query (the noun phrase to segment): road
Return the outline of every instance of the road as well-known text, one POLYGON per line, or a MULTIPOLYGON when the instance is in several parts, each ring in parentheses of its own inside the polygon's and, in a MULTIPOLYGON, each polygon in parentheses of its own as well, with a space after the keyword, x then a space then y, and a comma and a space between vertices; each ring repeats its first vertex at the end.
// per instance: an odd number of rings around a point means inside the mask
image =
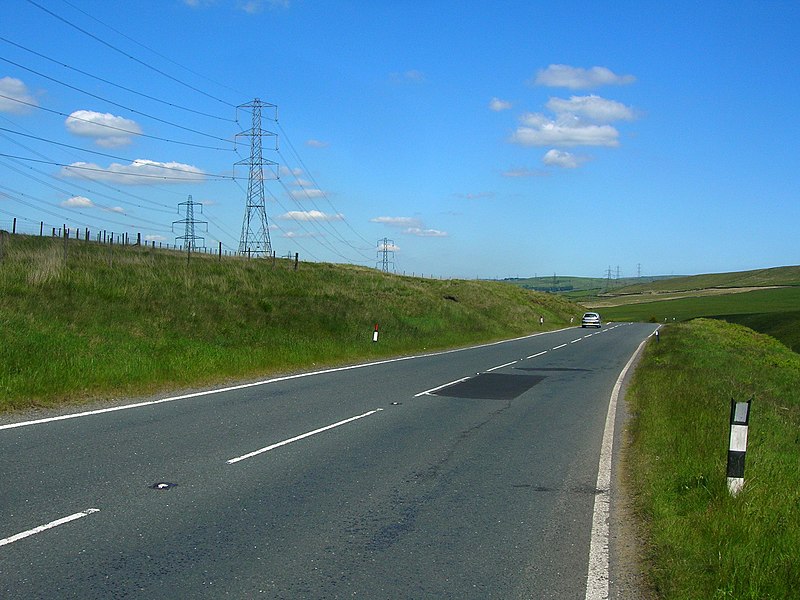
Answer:
POLYGON ((40 422, 0 422, 0 512, 0 596, 4 598, 353 598, 585 598, 600 452, 609 400, 621 371, 655 324, 608 324, 600 330, 568 329, 490 345, 275 379, 260 383, 40 422))

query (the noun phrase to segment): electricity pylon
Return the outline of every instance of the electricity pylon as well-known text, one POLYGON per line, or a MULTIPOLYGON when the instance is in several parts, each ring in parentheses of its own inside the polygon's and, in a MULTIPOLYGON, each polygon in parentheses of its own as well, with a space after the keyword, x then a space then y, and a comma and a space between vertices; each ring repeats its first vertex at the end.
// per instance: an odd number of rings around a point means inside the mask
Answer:
MULTIPOLYGON (((277 150, 277 134, 263 130, 261 124, 263 106, 276 110, 275 105, 262 103, 257 97, 251 102, 237 107, 251 109, 252 117, 252 128, 236 135, 250 137, 250 157, 234 164, 239 165, 247 165, 249 170, 246 206, 238 251, 240 255, 255 256, 270 256, 272 252, 268 223, 265 207, 264 166, 277 167, 277 163, 263 158, 262 149, 262 138, 266 136, 276 137, 275 150, 277 150)), ((277 179, 277 169, 274 174, 277 179)))
POLYGON ((199 206, 202 215, 202 204, 194 203, 190 194, 187 201, 178 204, 180 214, 180 207, 185 206, 185 218, 181 220, 175 221, 172 224, 173 231, 176 224, 184 224, 184 236, 176 236, 176 245, 182 240, 180 245, 186 247, 188 252, 196 251, 205 249, 205 239, 196 235, 195 225, 205 225, 207 230, 208 221, 197 221, 194 216, 194 207, 199 206))
POLYGON ((393 240, 389 240, 386 238, 377 241, 378 247, 378 259, 376 267, 377 268, 385 272, 389 272, 391 267, 391 271, 394 272, 394 261, 389 259, 390 254, 393 258, 395 245, 393 240))

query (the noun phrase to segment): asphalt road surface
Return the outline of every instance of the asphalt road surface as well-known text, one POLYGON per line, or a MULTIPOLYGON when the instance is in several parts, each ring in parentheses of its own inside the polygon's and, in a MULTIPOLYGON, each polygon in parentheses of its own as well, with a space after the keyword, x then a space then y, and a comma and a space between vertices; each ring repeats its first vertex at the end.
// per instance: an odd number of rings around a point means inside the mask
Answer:
POLYGON ((598 462, 609 400, 621 370, 656 325, 611 323, 598 330, 569 329, 486 346, 275 379, 256 384, 40 422, 0 422, 0 598, 354 598, 585 598, 593 511, 597 490, 598 462))

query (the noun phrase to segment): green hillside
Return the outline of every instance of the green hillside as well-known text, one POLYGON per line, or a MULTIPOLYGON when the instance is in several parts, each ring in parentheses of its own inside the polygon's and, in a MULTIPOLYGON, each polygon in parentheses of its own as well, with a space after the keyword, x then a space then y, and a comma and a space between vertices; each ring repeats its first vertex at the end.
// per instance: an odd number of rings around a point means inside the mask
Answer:
POLYGON ((0 410, 121 395, 138 395, 176 387, 206 385, 222 380, 260 377, 269 374, 455 346, 522 335, 562 326, 583 310, 560 296, 536 293, 498 282, 426 279, 397 276, 362 267, 302 262, 296 271, 291 261, 193 255, 188 262, 187 255, 144 247, 122 247, 24 236, 7 236, 3 242, 0 271, 0 410), (375 324, 379 325, 379 343, 371 342, 375 324))
POLYGON ((787 266, 764 269, 736 272, 698 275, 663 279, 651 282, 633 284, 618 288, 613 290, 613 295, 621 295, 645 293, 652 293, 675 292, 720 288, 764 287, 773 286, 800 286, 800 266, 787 266))

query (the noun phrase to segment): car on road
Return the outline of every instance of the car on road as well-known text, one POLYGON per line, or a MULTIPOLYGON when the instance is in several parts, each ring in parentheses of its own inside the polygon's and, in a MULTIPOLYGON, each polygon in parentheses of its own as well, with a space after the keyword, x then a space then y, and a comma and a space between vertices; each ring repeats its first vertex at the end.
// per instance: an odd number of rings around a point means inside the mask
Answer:
POLYGON ((601 319, 599 314, 595 312, 588 312, 583 315, 581 322, 581 328, 590 327, 594 327, 601 328, 601 319))

